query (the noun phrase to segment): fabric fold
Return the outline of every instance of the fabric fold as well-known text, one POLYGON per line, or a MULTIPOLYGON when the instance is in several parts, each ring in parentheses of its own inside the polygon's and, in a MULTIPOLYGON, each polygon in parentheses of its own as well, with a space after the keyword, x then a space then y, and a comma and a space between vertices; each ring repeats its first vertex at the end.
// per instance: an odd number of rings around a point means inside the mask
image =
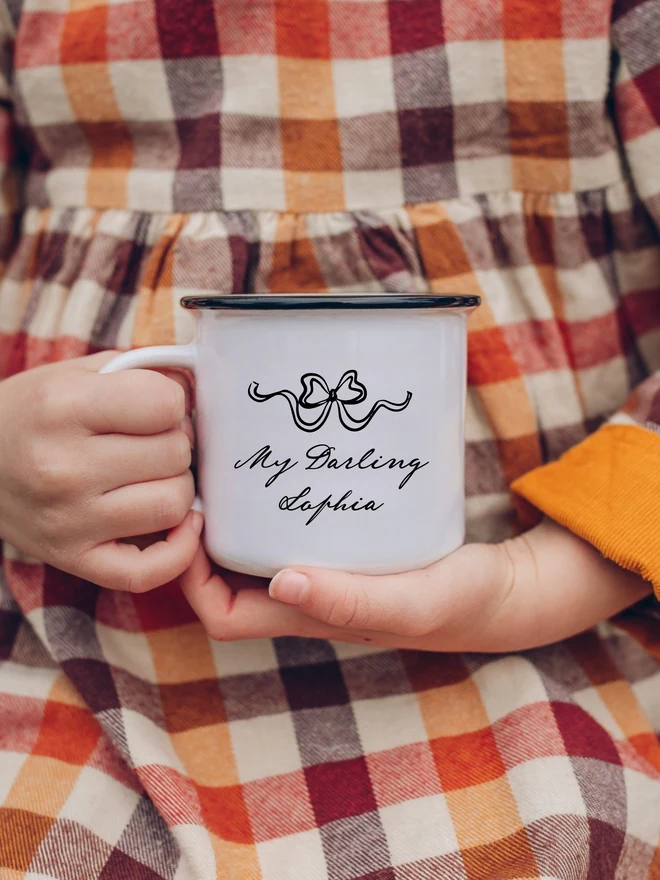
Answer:
POLYGON ((611 424, 603 427, 572 448, 558 460, 530 472, 514 482, 511 488, 544 513, 592 544, 607 557, 623 567, 640 575, 653 584, 656 594, 660 599, 660 531, 657 526, 660 509, 660 435, 633 425, 611 424))

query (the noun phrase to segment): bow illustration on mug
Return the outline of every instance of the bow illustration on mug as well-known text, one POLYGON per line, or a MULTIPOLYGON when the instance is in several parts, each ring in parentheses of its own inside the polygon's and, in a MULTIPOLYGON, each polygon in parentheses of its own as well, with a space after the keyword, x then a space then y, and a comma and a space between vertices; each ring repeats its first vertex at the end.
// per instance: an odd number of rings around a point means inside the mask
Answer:
POLYGON ((380 409, 386 409, 393 412, 400 412, 406 409, 412 398, 412 394, 409 390, 403 403, 394 403, 382 399, 377 401, 363 418, 354 418, 348 409, 361 403, 367 399, 367 390, 364 384, 359 381, 357 371, 353 369, 345 371, 336 387, 331 388, 324 378, 316 373, 306 373, 301 377, 302 391, 298 396, 288 390, 283 390, 266 394, 259 393, 259 383, 253 381, 247 391, 251 399, 260 403, 279 397, 287 399, 296 427, 307 432, 314 432, 320 429, 327 421, 333 406, 337 408, 340 421, 344 428, 353 432, 362 430, 367 427, 380 409), (305 418, 305 414, 316 415, 310 422, 305 418))

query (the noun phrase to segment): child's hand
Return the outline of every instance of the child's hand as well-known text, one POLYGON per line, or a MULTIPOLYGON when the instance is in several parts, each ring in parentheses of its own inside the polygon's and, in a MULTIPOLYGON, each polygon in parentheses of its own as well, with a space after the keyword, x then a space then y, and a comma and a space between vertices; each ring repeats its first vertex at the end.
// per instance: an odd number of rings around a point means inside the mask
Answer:
POLYGON ((388 577, 372 577, 309 569, 281 573, 271 582, 270 594, 255 580, 229 574, 214 574, 201 546, 193 564, 182 578, 182 588, 212 638, 227 640, 271 636, 294 635, 430 651, 516 652, 567 638, 622 610, 651 592, 651 585, 603 558, 595 548, 548 520, 523 536, 495 545, 467 545, 427 569, 388 577))
POLYGON ((190 565, 198 546, 203 517, 189 512, 194 498, 189 432, 181 425, 186 415, 186 394, 181 384, 157 372, 138 370, 106 375, 97 372, 112 353, 102 354, 33 369, 0 382, 0 536, 20 550, 60 569, 112 589, 140 592, 155 588, 178 576, 190 565), (118 539, 151 534, 172 529, 166 540, 141 549, 118 539))

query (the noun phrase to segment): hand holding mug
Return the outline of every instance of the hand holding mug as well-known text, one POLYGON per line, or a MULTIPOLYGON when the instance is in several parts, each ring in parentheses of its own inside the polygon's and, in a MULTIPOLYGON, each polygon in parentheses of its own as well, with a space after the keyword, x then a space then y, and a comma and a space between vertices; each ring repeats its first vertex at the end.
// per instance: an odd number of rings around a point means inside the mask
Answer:
POLYGON ((69 573, 108 588, 136 592, 153 589, 180 575, 190 564, 198 547, 202 516, 189 510, 195 492, 190 468, 192 439, 186 426, 187 395, 183 378, 143 370, 114 375, 99 375, 98 370, 114 354, 107 352, 28 370, 0 382, 0 537, 22 552, 69 573), (169 530, 166 540, 148 540, 142 549, 129 539, 169 530))
POLYGON ((257 579, 216 570, 201 546, 191 567, 180 580, 189 602, 212 638, 225 641, 284 636, 296 636, 394 648, 447 652, 516 652, 563 640, 623 610, 651 592, 651 584, 604 558, 596 549, 553 522, 547 520, 524 535, 499 544, 468 544, 425 569, 386 576, 358 575, 318 569, 285 570, 274 578, 269 587, 257 579))

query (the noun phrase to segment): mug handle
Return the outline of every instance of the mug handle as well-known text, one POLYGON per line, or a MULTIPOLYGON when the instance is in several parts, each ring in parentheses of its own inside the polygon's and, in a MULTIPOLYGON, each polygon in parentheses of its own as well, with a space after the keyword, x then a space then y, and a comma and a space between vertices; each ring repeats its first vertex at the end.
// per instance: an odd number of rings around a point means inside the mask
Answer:
MULTIPOLYGON (((196 374, 197 362, 197 347, 195 342, 185 345, 154 346, 136 349, 122 353, 108 361, 100 370, 100 374, 107 374, 129 369, 148 368, 171 367, 187 369, 196 374)), ((203 512, 201 499, 197 495, 191 509, 203 512)))

